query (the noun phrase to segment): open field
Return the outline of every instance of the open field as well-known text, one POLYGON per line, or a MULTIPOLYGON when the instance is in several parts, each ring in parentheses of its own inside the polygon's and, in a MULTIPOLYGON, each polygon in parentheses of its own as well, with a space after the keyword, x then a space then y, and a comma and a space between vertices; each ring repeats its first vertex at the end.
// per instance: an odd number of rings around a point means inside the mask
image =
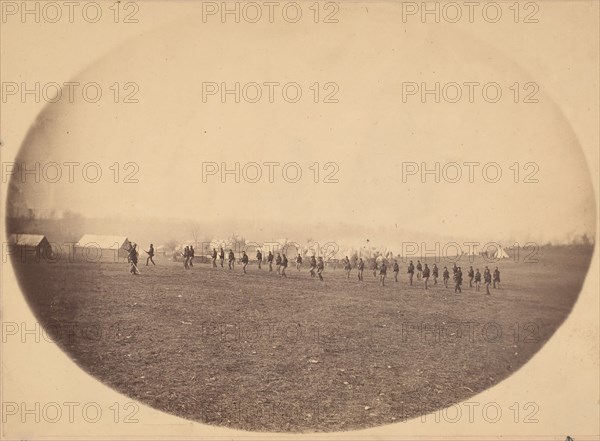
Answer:
MULTIPOLYGON (((468 287, 466 276, 462 294, 454 294, 452 284, 446 290, 440 280, 426 292, 419 282, 409 287, 405 263, 401 261, 400 282, 395 284, 390 270, 386 286, 382 288, 369 270, 360 284, 353 269, 349 281, 342 270, 324 272, 325 282, 309 276, 306 264, 301 272, 290 266, 287 280, 250 264, 248 274, 198 264, 189 271, 180 264, 157 258, 157 267, 140 266, 141 276, 129 276, 127 263, 15 263, 15 268, 26 296, 37 317, 74 361, 104 383, 155 408, 201 422, 256 431, 325 431, 357 429, 401 421, 466 399, 508 377, 531 358, 554 333, 572 309, 588 269, 593 249, 546 248, 540 250, 538 263, 516 263, 509 259, 496 263, 475 259, 473 267, 500 267, 503 285, 489 296, 468 287)), ((464 257, 459 263, 465 275, 469 263, 464 257)), ((439 269, 453 264, 442 261, 439 269)))

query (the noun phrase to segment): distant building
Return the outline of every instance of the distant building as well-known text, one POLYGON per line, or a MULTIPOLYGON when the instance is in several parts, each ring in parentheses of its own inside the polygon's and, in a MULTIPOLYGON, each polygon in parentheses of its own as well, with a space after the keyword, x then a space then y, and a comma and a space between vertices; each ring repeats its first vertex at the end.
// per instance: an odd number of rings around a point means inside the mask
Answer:
POLYGON ((31 234, 17 233, 15 234, 11 234, 8 238, 8 254, 16 257, 22 261, 25 262, 32 258, 38 261, 42 259, 50 259, 52 256, 52 249, 50 244, 45 235, 39 234, 31 234))

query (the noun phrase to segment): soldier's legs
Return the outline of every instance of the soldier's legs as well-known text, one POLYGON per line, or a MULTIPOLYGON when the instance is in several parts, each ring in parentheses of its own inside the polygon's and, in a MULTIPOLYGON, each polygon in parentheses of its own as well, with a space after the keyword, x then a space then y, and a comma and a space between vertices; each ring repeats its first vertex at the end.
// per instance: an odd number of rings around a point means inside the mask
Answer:
POLYGON ((470 289, 472 287, 472 283, 473 279, 471 276, 469 279, 469 285, 470 289))
POLYGON ((425 277, 424 280, 424 287, 426 291, 428 288, 428 277, 425 277))
POLYGON ((409 278, 411 287, 413 284, 413 273, 409 273, 409 278))

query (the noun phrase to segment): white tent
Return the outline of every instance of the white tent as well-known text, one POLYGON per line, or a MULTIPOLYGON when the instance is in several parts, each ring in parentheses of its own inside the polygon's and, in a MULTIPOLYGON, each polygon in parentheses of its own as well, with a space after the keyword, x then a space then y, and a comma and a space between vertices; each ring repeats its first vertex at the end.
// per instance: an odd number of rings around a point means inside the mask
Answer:
POLYGON ((510 258, 510 257, 502 247, 500 247, 492 254, 492 258, 497 259, 499 259, 510 258))
MULTIPOLYGON (((110 261, 117 262, 125 260, 131 247, 131 243, 126 236, 85 234, 77 243, 74 250, 75 259, 80 261, 97 262, 99 261, 106 262, 110 261)), ((138 246, 138 252, 143 252, 138 246)))

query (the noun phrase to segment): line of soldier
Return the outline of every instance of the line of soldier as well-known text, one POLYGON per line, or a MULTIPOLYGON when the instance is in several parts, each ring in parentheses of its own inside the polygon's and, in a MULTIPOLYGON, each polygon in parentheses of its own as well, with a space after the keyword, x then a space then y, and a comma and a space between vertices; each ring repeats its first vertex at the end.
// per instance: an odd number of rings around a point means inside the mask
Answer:
MULTIPOLYGON (((411 259, 408 266, 409 283, 413 286, 413 279, 416 268, 417 280, 423 280, 425 290, 428 290, 428 281, 431 275, 436 286, 440 271, 435 263, 431 271, 427 264, 423 266, 418 259, 416 267, 411 259)), ((285 271, 288 266, 288 259, 285 253, 277 253, 276 258, 270 250, 266 260, 269 267, 269 272, 273 271, 273 262, 275 262, 277 274, 283 277, 287 277, 285 271)), ((492 274, 486 265, 483 275, 483 281, 486 288, 486 295, 490 294, 489 286, 493 283, 493 288, 500 288, 500 272, 497 266, 492 274)), ((322 257, 317 258, 313 255, 310 259, 310 265, 309 272, 312 277, 318 276, 321 281, 323 280, 324 262, 322 257)), ((372 266, 373 276, 377 277, 378 269, 381 286, 385 286, 385 280, 387 276, 387 265, 384 259, 379 265, 375 259, 372 266)), ((474 271, 471 265, 467 275, 469 279, 469 287, 475 287, 476 291, 480 291, 482 276, 478 268, 474 271)), ((461 288, 463 279, 462 269, 454 263, 452 270, 456 293, 463 293, 461 288)), ((217 268, 217 258, 220 258, 220 266, 224 268, 225 252, 221 247, 218 253, 213 247, 212 260, 212 266, 217 268)), ((363 273, 366 265, 361 257, 355 265, 358 272, 358 281, 364 281, 363 273)), ((348 279, 353 267, 347 255, 342 261, 348 279)), ((230 249, 228 255, 228 269, 233 270, 235 266, 235 253, 230 249)), ((249 261, 248 254, 244 250, 241 259, 244 275, 249 261)), ((395 282, 398 282, 399 266, 396 259, 392 266, 395 282)), ((450 277, 448 269, 444 266, 443 277, 444 285, 447 289, 450 277)), ((256 258, 259 270, 262 268, 263 256, 261 250, 257 250, 256 258)), ((296 259, 296 269, 300 271, 304 260, 299 253, 296 259)), ((191 251, 193 258, 193 247, 191 251)))

